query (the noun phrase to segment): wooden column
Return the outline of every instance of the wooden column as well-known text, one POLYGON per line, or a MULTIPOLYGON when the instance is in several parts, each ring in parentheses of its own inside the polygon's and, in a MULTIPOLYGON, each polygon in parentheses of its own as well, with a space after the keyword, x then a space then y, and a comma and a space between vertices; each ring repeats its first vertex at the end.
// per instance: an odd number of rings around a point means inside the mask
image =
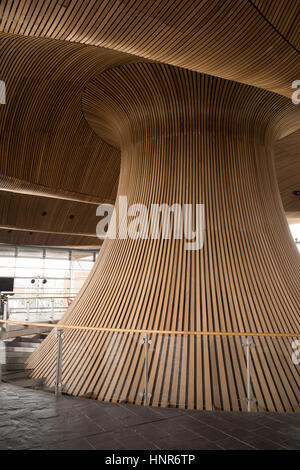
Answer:
MULTIPOLYGON (((272 148, 274 140, 293 131, 299 124, 299 111, 287 98, 249 86, 160 64, 141 63, 122 66, 105 72, 89 84, 83 97, 83 108, 89 124, 102 138, 122 152, 121 170, 118 196, 128 196, 128 204, 141 203, 150 208, 150 204, 203 203, 205 212, 205 237, 203 250, 191 251, 185 250, 185 240, 131 240, 105 240, 99 258, 84 288, 61 322, 67 324, 118 328, 198 331, 237 331, 290 332, 299 331, 299 255, 292 240, 283 211, 274 171, 272 148)), ((246 410, 246 360, 240 339, 229 338, 150 335, 152 340, 149 350, 149 380, 150 404, 205 409, 246 410)), ((74 331, 65 333, 64 352, 63 386, 68 393, 77 395, 89 394, 99 400, 141 403, 144 377, 141 335, 74 331)), ((252 353, 252 389, 261 409, 287 411, 299 409, 299 368, 293 364, 291 357, 293 351, 289 340, 255 340, 257 346, 252 353)), ((55 338, 51 334, 29 361, 36 377, 43 377, 51 384, 55 373, 55 338)))

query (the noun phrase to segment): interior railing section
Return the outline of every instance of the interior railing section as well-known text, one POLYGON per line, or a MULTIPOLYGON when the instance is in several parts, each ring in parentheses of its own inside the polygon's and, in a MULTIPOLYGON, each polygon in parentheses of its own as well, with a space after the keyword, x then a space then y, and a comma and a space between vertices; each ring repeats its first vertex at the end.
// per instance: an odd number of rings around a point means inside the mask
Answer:
MULTIPOLYGON (((155 348, 159 349, 157 345, 157 339, 165 337, 176 339, 185 337, 194 338, 194 341, 204 338, 207 342, 211 339, 216 338, 220 341, 227 339, 229 341, 240 339, 238 347, 243 349, 245 353, 245 370, 243 371, 245 383, 244 389, 246 392, 243 401, 247 403, 246 408, 248 412, 253 411, 253 407, 256 401, 252 391, 252 368, 251 364, 252 350, 265 347, 269 348, 269 345, 262 345, 260 341, 275 340, 289 340, 288 344, 280 345, 285 349, 289 348, 288 354, 291 362, 297 367, 300 363, 300 333, 250 332, 195 331, 168 331, 141 329, 123 329, 68 325, 61 324, 55 325, 50 323, 21 321, 5 319, 0 320, 0 327, 7 327, 7 325, 17 325, 25 327, 42 327, 51 330, 55 329, 56 345, 56 364, 54 388, 56 396, 61 395, 63 387, 62 381, 63 361, 63 352, 64 334, 70 330, 86 331, 113 334, 117 335, 132 334, 135 338, 136 344, 143 348, 139 350, 140 366, 143 370, 143 384, 139 384, 141 389, 139 393, 140 398, 136 401, 145 406, 149 406, 151 399, 151 387, 149 387, 149 365, 152 360, 155 353, 155 348), (150 350, 155 341, 154 347, 150 350)), ((110 353, 114 354, 113 349, 110 353)))
POLYGON ((27 295, 21 294, 8 295, 8 293, 1 292, 0 298, 1 304, 1 311, 3 320, 17 320, 47 322, 56 322, 60 320, 74 299, 77 294, 55 294, 57 293, 35 295, 29 294, 27 295))

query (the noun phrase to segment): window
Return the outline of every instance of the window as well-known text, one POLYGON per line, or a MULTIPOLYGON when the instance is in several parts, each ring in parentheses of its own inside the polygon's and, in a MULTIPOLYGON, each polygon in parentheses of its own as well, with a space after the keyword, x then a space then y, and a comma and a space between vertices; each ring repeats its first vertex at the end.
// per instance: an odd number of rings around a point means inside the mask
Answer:
POLYGON ((97 250, 80 250, 25 247, 17 247, 2 245, 0 248, 0 277, 14 277, 14 290, 18 292, 31 293, 35 295, 38 293, 51 293, 55 292, 62 293, 76 292, 82 287, 92 268, 98 252, 97 250))

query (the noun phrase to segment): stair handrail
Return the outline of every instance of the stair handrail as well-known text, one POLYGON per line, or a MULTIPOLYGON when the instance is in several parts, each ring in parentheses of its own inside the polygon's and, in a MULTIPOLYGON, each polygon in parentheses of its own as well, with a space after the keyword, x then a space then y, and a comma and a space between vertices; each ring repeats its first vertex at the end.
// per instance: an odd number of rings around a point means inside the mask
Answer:
POLYGON ((26 326, 33 326, 59 330, 77 330, 106 332, 127 333, 142 333, 153 334, 176 335, 203 336, 238 336, 271 337, 300 337, 300 332, 287 333, 271 332, 249 332, 245 331, 241 332, 231 331, 196 331, 174 330, 136 329, 120 328, 98 327, 75 325, 56 324, 35 322, 23 322, 15 320, 0 320, 0 324, 14 324, 26 326))

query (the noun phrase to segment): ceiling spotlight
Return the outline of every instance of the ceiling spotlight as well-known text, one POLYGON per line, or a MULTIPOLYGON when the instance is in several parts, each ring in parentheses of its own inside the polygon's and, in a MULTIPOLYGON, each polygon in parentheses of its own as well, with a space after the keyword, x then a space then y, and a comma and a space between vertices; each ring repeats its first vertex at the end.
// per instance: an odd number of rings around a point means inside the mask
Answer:
POLYGON ((300 190, 297 190, 293 191, 293 194, 296 196, 300 196, 300 190))
POLYGON ((32 279, 31 282, 33 285, 35 283, 35 279, 32 279))
POLYGON ((45 279, 43 279, 42 283, 45 284, 47 283, 47 280, 45 279))

